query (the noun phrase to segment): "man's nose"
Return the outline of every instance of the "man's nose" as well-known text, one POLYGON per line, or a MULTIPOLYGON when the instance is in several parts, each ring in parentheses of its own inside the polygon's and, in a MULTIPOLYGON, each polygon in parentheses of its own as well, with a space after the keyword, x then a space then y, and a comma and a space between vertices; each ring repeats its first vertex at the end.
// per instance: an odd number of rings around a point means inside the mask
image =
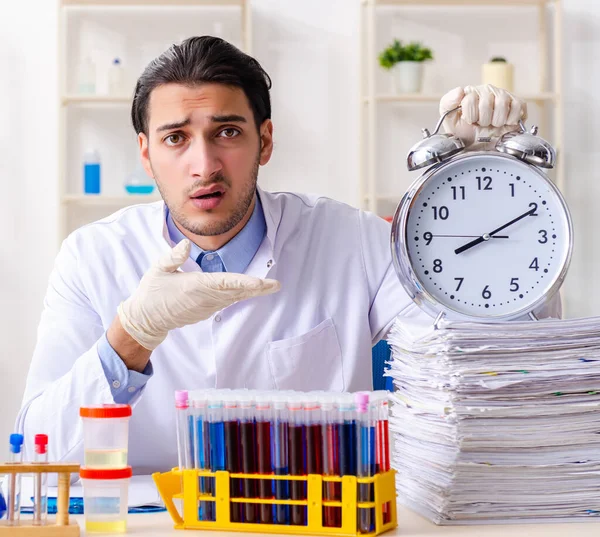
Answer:
POLYGON ((188 156, 190 160, 189 165, 190 174, 196 178, 205 180, 209 179, 222 170, 222 163, 219 157, 217 149, 208 142, 204 140, 196 140, 190 148, 188 156))

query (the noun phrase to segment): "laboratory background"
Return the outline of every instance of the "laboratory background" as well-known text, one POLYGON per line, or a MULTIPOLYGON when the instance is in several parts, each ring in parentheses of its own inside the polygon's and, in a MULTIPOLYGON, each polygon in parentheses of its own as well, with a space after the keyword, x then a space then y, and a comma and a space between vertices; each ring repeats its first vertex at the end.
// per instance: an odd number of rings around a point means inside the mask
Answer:
MULTIPOLYGON (((0 438, 9 437, 20 404, 48 278, 61 241, 76 228, 130 204, 157 200, 158 193, 139 165, 135 134, 128 118, 134 83, 146 64, 172 44, 192 35, 220 35, 255 56, 271 76, 275 147, 272 161, 260 170, 259 183, 263 189, 316 193, 390 217, 406 188, 418 174, 406 172, 406 152, 421 136, 421 128, 436 125, 439 98, 453 87, 496 81, 527 101, 531 123, 557 148, 558 167, 550 175, 560 187, 573 214, 575 241, 572 264, 562 293, 566 318, 592 316, 600 313, 600 281, 596 276, 600 262, 599 213, 600 65, 600 3, 590 0, 437 1, 407 5, 402 1, 381 2, 372 9, 359 0, 131 1, 126 8, 117 1, 79 0, 13 2, 2 0, 0 22, 0 170, 3 191, 0 199, 1 269, 0 438), (383 66, 379 56, 398 40, 402 46, 415 41, 423 47, 412 73, 398 77, 399 65, 383 66)), ((0 461, 8 454, 7 445, 0 443, 0 461)))

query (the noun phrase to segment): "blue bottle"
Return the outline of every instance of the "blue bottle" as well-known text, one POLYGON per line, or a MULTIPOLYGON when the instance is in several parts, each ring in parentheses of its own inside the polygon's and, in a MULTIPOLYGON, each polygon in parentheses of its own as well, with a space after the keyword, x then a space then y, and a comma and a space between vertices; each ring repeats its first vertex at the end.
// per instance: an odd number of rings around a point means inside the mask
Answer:
POLYGON ((6 503, 1 489, 0 490, 0 519, 1 519, 5 516, 7 509, 6 503))
POLYGON ((83 171, 84 179, 84 194, 100 194, 101 180, 101 166, 99 153, 95 150, 86 151, 84 155, 83 171))

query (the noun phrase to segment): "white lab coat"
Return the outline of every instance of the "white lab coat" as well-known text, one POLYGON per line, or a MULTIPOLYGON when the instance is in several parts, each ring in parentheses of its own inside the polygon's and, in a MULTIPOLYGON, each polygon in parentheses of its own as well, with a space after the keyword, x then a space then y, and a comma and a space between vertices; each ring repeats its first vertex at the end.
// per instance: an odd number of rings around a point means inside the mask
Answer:
MULTIPOLYGON (((129 461, 137 474, 169 469, 177 464, 174 413, 174 389, 227 388, 352 390, 371 389, 371 347, 386 334, 398 313, 409 316, 423 315, 400 286, 392 264, 390 250, 390 224, 379 217, 332 200, 289 193, 269 193, 259 190, 267 226, 266 236, 245 273, 262 278, 275 278, 281 282, 281 292, 235 304, 199 323, 172 331, 151 356, 155 374, 135 400, 130 426, 129 461)), ((173 246, 166 229, 164 202, 128 207, 106 218, 75 231, 64 241, 52 272, 17 427, 26 437, 26 456, 31 456, 34 433, 48 433, 50 460, 83 461, 82 432, 79 411, 80 406, 114 402, 97 352, 97 342, 114 319, 119 302, 129 297, 150 265, 173 246)), ((181 268, 186 271, 201 270, 190 258, 181 268)))

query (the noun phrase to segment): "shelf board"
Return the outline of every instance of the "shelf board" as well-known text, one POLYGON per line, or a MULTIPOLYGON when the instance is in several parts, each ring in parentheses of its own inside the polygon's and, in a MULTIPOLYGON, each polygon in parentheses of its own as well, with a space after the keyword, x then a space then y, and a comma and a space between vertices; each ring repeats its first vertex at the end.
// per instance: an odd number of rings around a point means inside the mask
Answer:
POLYGON ((105 95, 83 94, 68 94, 63 96, 61 100, 63 105, 72 104, 109 104, 128 105, 132 103, 133 97, 128 95, 105 95))
MULTIPOLYGON (((444 94, 422 94, 384 94, 375 96, 375 102, 400 103, 439 102, 443 95, 444 94)), ((529 102, 539 102, 554 101, 558 99, 558 94, 550 92, 541 92, 543 93, 518 94, 518 97, 529 102)), ((371 101, 371 97, 365 97, 363 100, 365 104, 369 103, 371 101)))
POLYGON ((395 6, 409 6, 413 5, 418 6, 430 5, 435 6, 454 6, 458 7, 463 6, 509 6, 513 7, 520 6, 536 6, 556 3, 557 0, 363 0, 364 4, 395 6))
POLYGON ((242 6, 246 0, 62 0, 61 5, 67 7, 83 7, 94 6, 121 7, 152 6, 172 7, 173 6, 207 6, 211 7, 230 6, 242 6))
POLYGON ((114 196, 96 195, 74 194, 62 196, 61 200, 65 204, 84 206, 124 206, 142 203, 149 203, 161 200, 162 198, 158 195, 154 194, 144 195, 132 195, 114 196))

